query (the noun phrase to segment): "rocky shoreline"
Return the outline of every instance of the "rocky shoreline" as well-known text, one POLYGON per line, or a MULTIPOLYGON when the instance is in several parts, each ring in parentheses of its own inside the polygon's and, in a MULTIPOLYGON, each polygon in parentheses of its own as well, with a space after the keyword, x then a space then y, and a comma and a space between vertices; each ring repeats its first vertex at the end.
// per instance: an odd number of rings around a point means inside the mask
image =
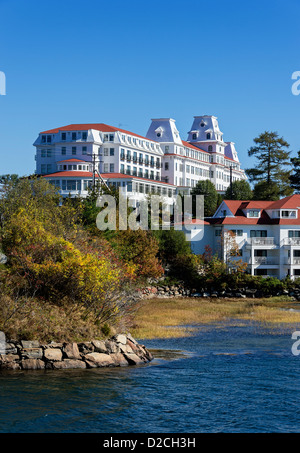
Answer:
POLYGON ((52 342, 48 344, 42 344, 38 341, 10 340, 3 344, 0 356, 0 370, 40 370, 51 369, 55 370, 64 369, 78 369, 126 366, 144 364, 150 362, 153 358, 152 354, 148 351, 144 345, 139 345, 137 341, 129 334, 120 334, 106 340, 93 340, 89 342, 74 343, 58 343, 52 342))
POLYGON ((141 299, 162 298, 187 297, 210 298, 257 298, 277 296, 288 296, 300 302, 300 288, 296 287, 289 290, 276 291, 270 291, 268 294, 258 289, 246 288, 229 289, 222 291, 214 290, 212 287, 210 290, 204 289, 198 291, 186 288, 182 285, 158 286, 160 285, 150 285, 140 290, 139 295, 141 299))

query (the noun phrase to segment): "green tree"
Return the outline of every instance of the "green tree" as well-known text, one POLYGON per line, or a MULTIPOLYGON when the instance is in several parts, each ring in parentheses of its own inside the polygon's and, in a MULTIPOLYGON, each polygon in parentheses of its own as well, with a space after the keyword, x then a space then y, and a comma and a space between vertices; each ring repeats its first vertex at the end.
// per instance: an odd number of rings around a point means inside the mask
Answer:
MULTIPOLYGON (((205 180, 201 181, 198 181, 197 185, 191 190, 191 195, 204 195, 204 217, 211 217, 215 212, 217 208, 218 204, 218 193, 216 189, 214 184, 209 180, 205 180)), ((196 211, 193 209, 194 213, 196 211)))
POLYGON ((298 193, 300 193, 300 151, 298 151, 298 157, 292 158, 291 157, 291 162, 293 166, 293 173, 289 176, 291 187, 298 193))
POLYGON ((239 181, 234 181, 232 184, 232 195, 231 192, 231 187, 229 186, 226 191, 225 193, 225 197, 223 197, 227 200, 233 199, 234 200, 248 200, 252 199, 253 194, 250 185, 248 181, 242 180, 237 180, 239 181))
POLYGON ((272 182, 268 183, 267 181, 260 181, 254 186, 253 195, 253 199, 256 200, 271 200, 269 201, 278 200, 280 197, 280 191, 279 187, 276 183, 272 182))
POLYGON ((286 168, 290 167, 289 153, 288 149, 290 145, 276 132, 268 132, 266 131, 254 139, 255 146, 252 146, 248 151, 249 156, 255 156, 257 159, 257 165, 253 168, 246 169, 246 174, 248 175, 250 182, 256 182, 265 181, 269 184, 274 183, 278 185, 280 196, 290 195, 293 191, 290 185, 289 177, 292 170, 286 168))

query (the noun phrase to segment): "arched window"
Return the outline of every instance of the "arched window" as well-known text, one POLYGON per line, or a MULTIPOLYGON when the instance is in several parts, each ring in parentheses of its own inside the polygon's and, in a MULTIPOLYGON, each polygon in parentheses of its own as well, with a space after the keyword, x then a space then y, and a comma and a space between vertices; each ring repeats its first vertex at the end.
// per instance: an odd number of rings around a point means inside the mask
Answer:
POLYGON ((213 151, 213 149, 212 145, 209 145, 208 147, 208 151, 211 152, 213 151))
POLYGON ((195 133, 192 134, 192 139, 195 140, 197 139, 197 134, 195 133))
POLYGON ((211 138, 211 134, 209 133, 208 132, 206 136, 207 140, 210 140, 211 138))

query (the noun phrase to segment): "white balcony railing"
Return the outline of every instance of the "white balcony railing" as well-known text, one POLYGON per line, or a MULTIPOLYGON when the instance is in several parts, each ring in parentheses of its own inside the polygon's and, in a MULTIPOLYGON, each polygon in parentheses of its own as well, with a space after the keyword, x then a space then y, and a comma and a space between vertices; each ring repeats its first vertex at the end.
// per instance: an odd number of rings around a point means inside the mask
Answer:
POLYGON ((300 257, 295 257, 297 258, 293 257, 295 258, 288 258, 285 260, 285 264, 292 265, 300 265, 300 257))
POLYGON ((249 264, 253 264, 270 265, 279 265, 279 263, 278 259, 266 257, 254 257, 250 259, 249 264))
POLYGON ((300 238, 285 238, 281 241, 281 245, 298 246, 300 246, 300 238))
POLYGON ((259 245, 266 246, 272 246, 276 245, 274 237, 252 237, 254 238, 250 238, 247 240, 247 244, 254 246, 261 246, 259 245))

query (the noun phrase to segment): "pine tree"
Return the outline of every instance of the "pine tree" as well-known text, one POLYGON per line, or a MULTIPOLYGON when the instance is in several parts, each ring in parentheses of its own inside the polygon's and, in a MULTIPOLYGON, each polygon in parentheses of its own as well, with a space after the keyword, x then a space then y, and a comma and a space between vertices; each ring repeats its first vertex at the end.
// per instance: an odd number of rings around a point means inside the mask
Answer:
POLYGON ((292 157, 291 162, 293 166, 293 173, 289 176, 291 187, 298 193, 300 193, 300 151, 298 151, 298 157, 293 158, 292 157))
POLYGON ((290 165, 289 157, 290 153, 287 149, 291 146, 281 137, 275 132, 265 132, 255 139, 254 140, 255 146, 251 147, 248 152, 249 157, 256 156, 258 162, 255 168, 246 169, 246 173, 249 178, 250 182, 259 182, 264 181, 268 184, 274 183, 278 185, 280 196, 292 195, 293 189, 291 188, 289 179, 291 170, 286 168, 290 165))

